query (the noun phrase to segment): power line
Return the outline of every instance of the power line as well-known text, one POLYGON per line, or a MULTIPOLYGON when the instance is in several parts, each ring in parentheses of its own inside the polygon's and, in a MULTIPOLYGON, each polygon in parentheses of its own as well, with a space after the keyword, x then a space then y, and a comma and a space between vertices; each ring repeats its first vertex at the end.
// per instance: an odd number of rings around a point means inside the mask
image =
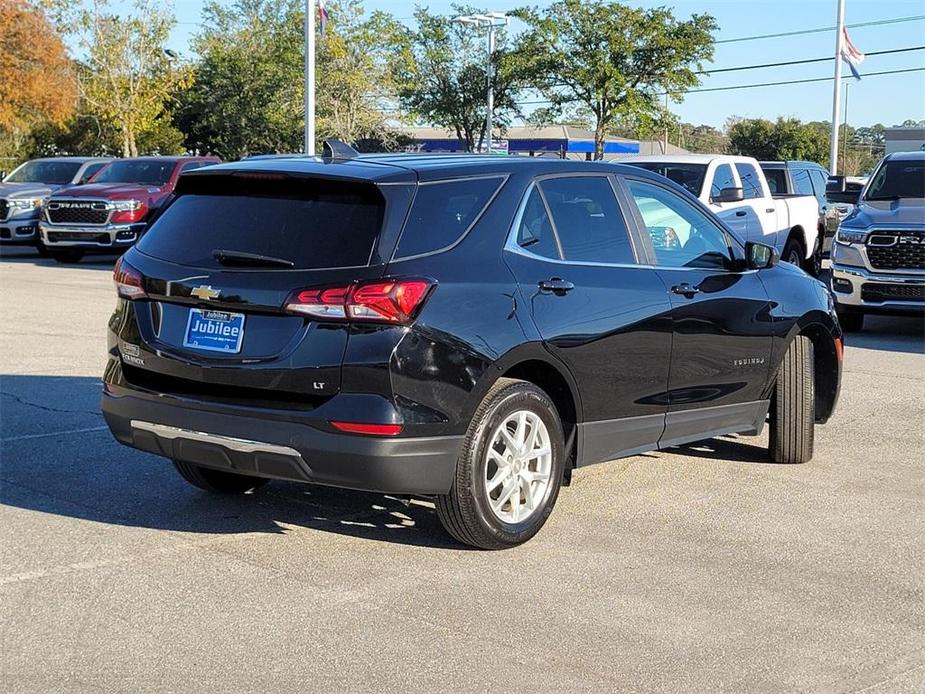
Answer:
MULTIPOLYGON (((814 63, 830 61, 834 60, 834 56, 827 56, 818 58, 797 60, 781 62, 723 68, 711 70, 704 70, 697 73, 709 75, 728 72, 785 66, 814 63)), ((917 46, 913 47, 866 52, 865 56, 874 56, 908 52, 913 51, 925 50, 925 46, 917 46)))
MULTIPOLYGON (((749 36, 715 41, 716 44, 722 44, 785 37, 826 32, 835 30, 836 26, 827 26, 818 28, 771 34, 749 36)), ((844 25, 847 28, 853 28, 871 26, 877 26, 908 22, 913 21, 919 21, 925 19, 925 15, 911 16, 857 23, 844 25)))
MULTIPOLYGON (((693 89, 685 91, 684 94, 723 91, 764 87, 823 82, 832 80, 832 77, 824 77, 820 78, 815 78, 796 80, 789 80, 781 81, 707 88, 693 89)), ((868 77, 925 71, 925 67, 919 67, 884 71, 863 73, 862 77, 868 77)), ((518 106, 529 105, 540 105, 553 103, 551 100, 535 100, 529 101, 516 102, 518 106)), ((849 74, 842 78, 845 80, 852 78, 849 74)))

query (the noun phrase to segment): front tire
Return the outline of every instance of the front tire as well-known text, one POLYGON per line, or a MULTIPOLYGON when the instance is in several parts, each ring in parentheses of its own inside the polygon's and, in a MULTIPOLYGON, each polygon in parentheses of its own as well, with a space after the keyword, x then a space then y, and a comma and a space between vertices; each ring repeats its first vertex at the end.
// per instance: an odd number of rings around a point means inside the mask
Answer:
POLYGON ((449 493, 436 498, 437 514, 445 529, 461 543, 484 549, 502 549, 522 544, 534 536, 545 523, 555 504, 562 481, 565 456, 562 425, 555 406, 546 393, 529 382, 501 378, 489 391, 475 412, 458 459, 455 479, 449 493))
POLYGON ((777 377, 772 398, 769 437, 769 457, 773 462, 791 464, 808 462, 813 457, 815 416, 814 372, 814 357, 812 341, 804 336, 796 336, 784 356, 777 377))
POLYGON ((84 251, 77 249, 69 249, 65 250, 49 250, 48 253, 56 262, 63 264, 74 264, 79 262, 84 256, 84 251))
POLYGON ((859 332, 863 330, 864 318, 864 314, 856 311, 842 311, 837 312, 839 323, 844 332, 859 332))
POLYGON ((177 460, 173 460, 174 466, 182 477, 193 486, 209 492, 224 494, 243 494, 261 487, 267 483, 268 479, 212 469, 177 460))

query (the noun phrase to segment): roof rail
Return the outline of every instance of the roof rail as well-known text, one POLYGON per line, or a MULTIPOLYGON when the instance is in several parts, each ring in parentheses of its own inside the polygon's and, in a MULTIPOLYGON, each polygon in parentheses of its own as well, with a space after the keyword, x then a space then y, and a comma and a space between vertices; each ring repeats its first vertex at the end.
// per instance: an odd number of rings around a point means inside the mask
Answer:
POLYGON ((342 159, 354 159, 359 156, 359 152, 349 145, 335 138, 329 138, 324 141, 323 153, 322 156, 325 160, 342 159))

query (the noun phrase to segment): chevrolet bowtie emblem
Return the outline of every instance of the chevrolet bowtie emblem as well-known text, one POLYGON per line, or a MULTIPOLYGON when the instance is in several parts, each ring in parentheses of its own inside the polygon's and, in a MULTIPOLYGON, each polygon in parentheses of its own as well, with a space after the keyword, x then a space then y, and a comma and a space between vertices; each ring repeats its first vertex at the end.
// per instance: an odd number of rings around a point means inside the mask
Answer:
POLYGON ((203 300, 209 300, 218 298, 220 295, 220 290, 214 290, 211 286, 205 285, 191 290, 190 295, 203 300))

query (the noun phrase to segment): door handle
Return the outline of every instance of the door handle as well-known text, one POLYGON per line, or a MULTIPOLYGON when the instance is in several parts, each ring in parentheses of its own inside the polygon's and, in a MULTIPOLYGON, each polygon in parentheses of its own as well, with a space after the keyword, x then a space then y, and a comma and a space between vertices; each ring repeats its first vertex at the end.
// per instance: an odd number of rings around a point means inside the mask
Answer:
POLYGON ((574 289, 575 285, 568 281, 558 277, 554 277, 548 280, 543 280, 538 283, 539 289, 542 291, 549 291, 554 293, 557 295, 563 295, 570 290, 574 289))
POLYGON ((693 286, 688 283, 682 283, 671 288, 672 293, 684 296, 687 298, 693 298, 695 294, 701 293, 700 287, 693 286))
POLYGON ((772 208, 774 207, 770 208, 766 208, 766 213, 772 213, 776 211, 776 208, 772 208))
POLYGON ((740 210, 735 213, 735 216, 740 217, 745 217, 747 214, 748 213, 744 210, 740 210))

